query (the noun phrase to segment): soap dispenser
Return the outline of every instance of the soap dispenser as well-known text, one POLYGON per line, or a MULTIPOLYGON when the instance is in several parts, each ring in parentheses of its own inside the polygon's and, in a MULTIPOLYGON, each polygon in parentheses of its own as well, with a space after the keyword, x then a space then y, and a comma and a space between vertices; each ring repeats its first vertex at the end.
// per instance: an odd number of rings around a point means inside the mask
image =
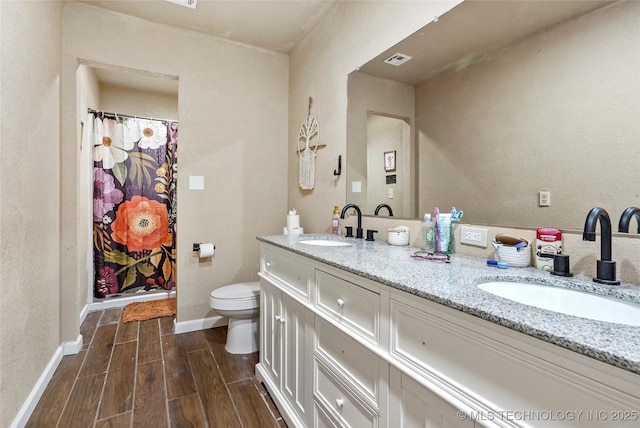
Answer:
POLYGON ((340 213, 339 206, 334 206, 334 208, 332 218, 332 234, 338 235, 340 232, 339 221, 340 223, 340 213))

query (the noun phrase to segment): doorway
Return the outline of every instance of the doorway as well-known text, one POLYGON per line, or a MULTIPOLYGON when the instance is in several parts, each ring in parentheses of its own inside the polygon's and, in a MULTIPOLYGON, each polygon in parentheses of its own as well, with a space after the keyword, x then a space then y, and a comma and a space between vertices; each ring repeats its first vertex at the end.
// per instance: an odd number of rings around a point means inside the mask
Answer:
POLYGON ((175 296, 176 280, 175 220, 177 213, 175 202, 175 187, 177 177, 178 93, 178 78, 154 75, 144 71, 84 63, 77 70, 78 105, 83 137, 82 181, 83 193, 88 201, 86 208, 89 215, 87 273, 88 292, 87 299, 92 309, 122 306, 131 301, 164 298, 172 292, 175 296))

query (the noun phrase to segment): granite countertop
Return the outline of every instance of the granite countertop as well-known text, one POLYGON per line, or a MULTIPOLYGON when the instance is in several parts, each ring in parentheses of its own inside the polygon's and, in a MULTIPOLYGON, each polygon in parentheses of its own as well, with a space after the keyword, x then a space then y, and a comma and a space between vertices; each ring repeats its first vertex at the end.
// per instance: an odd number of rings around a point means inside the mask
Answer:
POLYGON ((450 264, 425 260, 415 260, 409 256, 420 248, 405 246, 392 246, 383 241, 369 242, 361 239, 347 238, 323 234, 314 235, 308 234, 293 238, 282 235, 258 237, 259 240, 395 288, 523 333, 640 375, 640 327, 592 320, 563 314, 522 304, 496 296, 480 289, 476 285, 483 282, 498 280, 529 282, 571 288, 604 295, 640 304, 640 285, 624 283, 619 286, 607 286, 594 283, 590 277, 578 276, 570 278, 558 277, 534 268, 513 268, 503 269, 487 266, 485 259, 452 253, 450 264), (335 239, 344 241, 353 245, 338 247, 301 244, 297 241, 311 239, 335 239))

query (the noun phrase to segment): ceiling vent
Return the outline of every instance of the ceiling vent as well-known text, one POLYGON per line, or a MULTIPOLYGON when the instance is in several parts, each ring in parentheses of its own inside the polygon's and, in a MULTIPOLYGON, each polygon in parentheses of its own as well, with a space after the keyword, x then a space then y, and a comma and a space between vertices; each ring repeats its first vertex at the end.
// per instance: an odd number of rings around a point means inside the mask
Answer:
POLYGON ((391 65, 398 66, 412 59, 412 57, 405 54, 400 53, 396 53, 383 61, 384 62, 391 65))
POLYGON ((190 8, 195 9, 196 7, 197 0, 166 0, 166 1, 190 8))

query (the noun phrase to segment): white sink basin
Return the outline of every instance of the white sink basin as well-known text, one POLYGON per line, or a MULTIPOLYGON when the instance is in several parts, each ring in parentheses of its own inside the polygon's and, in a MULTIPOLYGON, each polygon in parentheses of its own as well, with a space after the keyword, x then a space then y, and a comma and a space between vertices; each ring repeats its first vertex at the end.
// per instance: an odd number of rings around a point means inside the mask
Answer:
POLYGON ((634 326, 640 326, 640 305, 615 299, 600 295, 575 290, 552 286, 519 282, 496 281, 478 284, 480 289, 501 297, 524 304, 565 314, 595 320, 634 326))
POLYGON ((311 240, 302 240, 297 243, 308 245, 316 246, 335 247, 350 246, 353 244, 346 242, 342 241, 330 240, 322 240, 316 239, 318 240, 309 239, 311 240))

